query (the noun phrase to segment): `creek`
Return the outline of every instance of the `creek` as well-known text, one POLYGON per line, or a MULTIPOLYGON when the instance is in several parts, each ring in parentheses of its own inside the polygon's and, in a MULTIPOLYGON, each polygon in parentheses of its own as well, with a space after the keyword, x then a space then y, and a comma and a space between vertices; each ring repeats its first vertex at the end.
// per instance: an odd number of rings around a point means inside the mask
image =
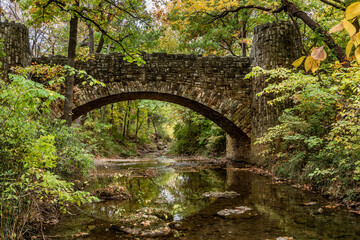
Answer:
MULTIPOLYGON (((128 199, 106 200, 84 206, 80 209, 74 209, 73 215, 64 215, 58 224, 46 226, 45 235, 52 239, 72 239, 76 238, 93 240, 100 239, 263 239, 360 239, 360 217, 310 192, 296 188, 287 183, 276 181, 272 178, 259 175, 240 167, 217 164, 213 161, 181 159, 171 159, 164 157, 155 157, 151 159, 119 160, 104 160, 98 164, 92 180, 87 184, 86 189, 93 192, 97 189, 115 186, 126 186, 127 193, 132 197, 128 199), (167 222, 170 233, 165 236, 151 236, 135 235, 116 230, 114 226, 118 220, 130 216, 136 216, 137 211, 145 207, 150 208, 163 209, 172 214, 167 222), (202 193, 211 191, 215 192, 234 191, 240 195, 233 198, 202 197, 202 193), (218 211, 235 209, 241 207, 246 207, 251 210, 241 214, 219 215, 218 211)), ((151 221, 143 220, 140 225, 149 225, 151 221)))

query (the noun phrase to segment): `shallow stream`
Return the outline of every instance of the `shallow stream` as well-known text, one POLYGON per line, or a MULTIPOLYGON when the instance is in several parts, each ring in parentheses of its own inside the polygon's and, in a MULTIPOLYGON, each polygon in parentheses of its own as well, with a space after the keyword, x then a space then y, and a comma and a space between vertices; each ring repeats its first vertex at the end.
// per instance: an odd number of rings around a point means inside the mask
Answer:
POLYGON ((86 188, 90 191, 103 187, 115 185, 125 185, 133 198, 125 200, 108 200, 84 206, 81 210, 74 210, 74 216, 62 216, 60 223, 52 226, 47 225, 45 233, 50 239, 71 239, 75 237, 83 239, 208 239, 275 239, 282 237, 289 239, 360 239, 360 216, 335 206, 321 198, 309 192, 295 188, 286 183, 279 183, 267 177, 258 175, 240 168, 232 167, 219 168, 213 164, 195 160, 176 160, 161 157, 147 160, 113 160, 97 166, 97 171, 94 178, 86 188), (176 221, 177 231, 173 229, 169 235, 161 237, 150 237, 134 236, 112 230, 112 225, 115 217, 120 218, 132 214, 144 207, 153 207, 166 209, 173 214, 172 221, 176 221), (210 191, 235 191, 241 195, 235 198, 203 198, 202 193, 210 191), (225 217, 220 216, 216 213, 224 209, 233 209, 240 206, 245 206, 252 209, 251 214, 230 215, 225 217))

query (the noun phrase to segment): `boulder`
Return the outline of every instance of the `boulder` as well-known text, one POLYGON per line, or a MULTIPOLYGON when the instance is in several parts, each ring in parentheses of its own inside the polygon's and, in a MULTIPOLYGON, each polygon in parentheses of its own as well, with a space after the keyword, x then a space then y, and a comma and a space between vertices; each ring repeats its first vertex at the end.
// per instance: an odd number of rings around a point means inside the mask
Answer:
POLYGON ((94 194, 96 196, 100 199, 107 200, 124 200, 130 198, 131 195, 130 194, 125 187, 120 186, 110 185, 111 186, 104 187, 96 190, 94 194))
POLYGON ((172 221, 173 217, 172 213, 164 209, 158 208, 154 208, 146 207, 148 208, 144 208, 137 210, 137 213, 142 213, 148 215, 152 215, 157 217, 165 221, 172 221))
POLYGON ((167 235, 172 231, 165 222, 165 221, 155 216, 151 215, 147 215, 143 213, 137 213, 127 217, 118 221, 112 225, 111 230, 119 231, 136 236, 143 236, 148 237, 163 236, 167 235))
POLYGON ((203 197, 208 198, 235 198, 239 196, 240 196, 240 194, 234 191, 228 191, 224 192, 206 192, 202 194, 203 197))
POLYGON ((224 217, 240 216, 241 215, 245 217, 250 217, 258 215, 251 212, 249 212, 253 209, 245 206, 240 206, 233 209, 225 209, 218 212, 217 211, 217 215, 224 217))

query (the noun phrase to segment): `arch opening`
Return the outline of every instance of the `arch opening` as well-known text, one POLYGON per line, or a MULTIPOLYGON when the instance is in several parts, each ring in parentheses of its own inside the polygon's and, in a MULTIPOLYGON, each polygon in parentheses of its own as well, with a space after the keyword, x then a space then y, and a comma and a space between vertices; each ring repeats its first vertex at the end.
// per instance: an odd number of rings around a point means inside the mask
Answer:
POLYGON ((211 120, 221 128, 233 139, 242 144, 250 145, 250 138, 238 127, 234 123, 224 116, 218 112, 200 103, 190 99, 170 94, 165 93, 151 92, 132 92, 128 93, 124 93, 116 94, 100 98, 94 100, 77 107, 73 109, 73 118, 74 120, 83 115, 93 110, 109 104, 123 101, 134 100, 143 100, 141 99, 164 101, 172 103, 177 104, 190 109, 198 113, 211 120))

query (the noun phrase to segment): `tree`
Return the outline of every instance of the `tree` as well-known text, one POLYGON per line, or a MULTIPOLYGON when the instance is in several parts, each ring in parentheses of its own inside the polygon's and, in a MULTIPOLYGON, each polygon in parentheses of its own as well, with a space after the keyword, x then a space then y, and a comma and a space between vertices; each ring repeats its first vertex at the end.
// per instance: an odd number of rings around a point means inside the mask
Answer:
MULTIPOLYGON (((186 32, 190 32, 196 30, 195 32, 199 33, 199 26, 207 29, 206 24, 216 24, 220 26, 228 22, 229 18, 235 18, 236 15, 243 16, 249 13, 251 19, 260 19, 264 16, 256 16, 255 12, 264 12, 268 13, 266 16, 272 15, 274 19, 282 19, 284 20, 291 19, 300 31, 300 27, 297 19, 301 20, 304 25, 312 30, 328 47, 337 59, 346 66, 349 66, 349 61, 346 56, 345 51, 335 42, 333 38, 314 18, 312 12, 316 11, 316 8, 309 8, 309 6, 317 5, 319 9, 331 8, 338 12, 343 10, 343 6, 335 1, 321 1, 320 6, 318 1, 307 1, 305 4, 299 1, 293 2, 287 0, 269 1, 264 0, 252 1, 233 1, 219 2, 214 0, 204 1, 185 0, 185 1, 176 0, 167 6, 169 19, 172 19, 172 24, 183 26, 186 32)), ((208 26, 209 30, 214 28, 208 26)), ((236 31, 231 33, 235 35, 236 31)))
POLYGON ((181 42, 180 47, 185 50, 198 54, 210 54, 225 55, 230 54, 236 56, 247 56, 249 48, 252 28, 259 23, 269 21, 269 16, 262 14, 262 15, 250 9, 225 16, 220 19, 215 19, 213 15, 220 14, 220 6, 225 6, 222 4, 217 4, 213 6, 202 5, 200 0, 195 2, 173 1, 172 4, 168 4, 167 9, 167 16, 162 18, 162 22, 167 26, 171 26, 173 30, 179 32, 181 42), (194 7, 200 7, 200 4, 204 10, 194 11, 194 7))
MULTIPOLYGON (((131 43, 128 39, 134 37, 136 31, 136 25, 140 26, 145 24, 149 20, 149 16, 145 10, 144 2, 136 0, 125 1, 113 0, 107 0, 101 1, 95 0, 84 2, 73 0, 68 1, 64 0, 40 0, 36 1, 26 0, 18 0, 23 10, 27 10, 29 24, 40 27, 42 23, 55 22, 59 19, 64 20, 69 20, 70 27, 68 45, 68 66, 74 67, 76 55, 78 25, 79 19, 87 24, 90 34, 90 39, 92 39, 92 28, 96 28, 102 35, 97 51, 100 52, 105 37, 116 44, 116 48, 125 54, 125 59, 129 61, 137 61, 139 64, 143 62, 137 49, 132 48, 131 43), (109 23, 110 19, 118 26, 124 31, 118 31, 109 23)), ((68 74, 66 80, 66 87, 64 113, 63 117, 69 127, 72 121, 71 113, 72 109, 73 90, 74 84, 74 75, 68 74)), ((93 43, 89 44, 91 53, 93 51, 93 43)))
POLYGON ((340 63, 325 63, 323 67, 314 70, 309 62, 319 59, 325 59, 326 55, 322 47, 316 49, 305 59, 305 71, 312 70, 316 74, 308 74, 302 70, 281 69, 265 70, 257 68, 248 76, 268 76, 269 85, 258 95, 266 95, 270 93, 275 98, 267 103, 276 106, 286 107, 279 118, 279 122, 276 126, 269 128, 266 132, 255 144, 263 144, 264 148, 263 154, 267 164, 270 164, 277 175, 308 184, 311 188, 319 190, 346 201, 358 201, 360 197, 359 190, 360 170, 359 166, 360 146, 360 114, 359 110, 360 98, 360 72, 359 68, 360 60, 360 35, 357 29, 356 24, 360 15, 360 1, 347 6, 344 18, 328 32, 334 33, 345 29, 350 37, 346 53, 353 66, 344 68, 340 63))

